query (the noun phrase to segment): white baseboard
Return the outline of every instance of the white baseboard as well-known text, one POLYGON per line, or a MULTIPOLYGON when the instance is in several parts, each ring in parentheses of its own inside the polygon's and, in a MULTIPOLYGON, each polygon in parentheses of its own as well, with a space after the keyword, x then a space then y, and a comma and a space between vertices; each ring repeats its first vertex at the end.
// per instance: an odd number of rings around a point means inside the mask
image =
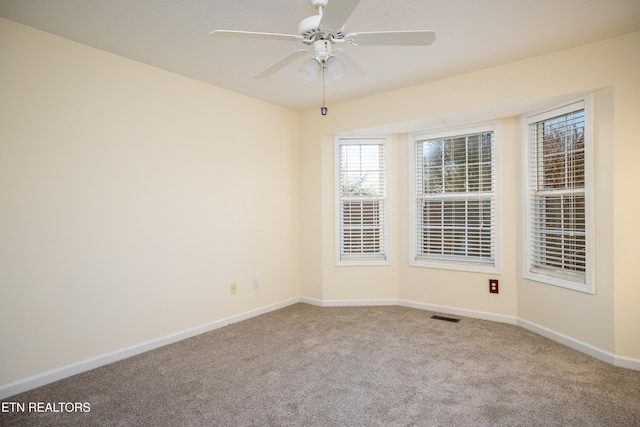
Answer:
POLYGON ((300 302, 321 307, 372 306, 387 306, 396 305, 440 313, 468 317, 517 325, 615 366, 640 371, 640 360, 619 356, 533 323, 516 317, 444 306, 429 304, 406 300, 386 299, 358 300, 321 300, 305 297, 297 297, 256 309, 173 334, 162 337, 63 367, 0 387, 0 400, 53 382, 173 343, 235 323, 292 305, 300 302))
POLYGON ((0 387, 0 400, 74 375, 84 372, 173 343, 189 338, 254 317, 301 302, 301 298, 297 297, 225 318, 203 325, 155 339, 129 347, 69 365, 0 387))
POLYGON ((323 305, 323 301, 318 299, 307 297, 301 297, 300 300, 300 302, 315 306, 322 307, 323 305))
POLYGON ((477 311, 467 310, 451 307, 428 304, 405 300, 391 299, 369 299, 347 300, 321 300, 305 297, 301 297, 301 302, 320 307, 337 307, 360 306, 387 306, 396 305, 424 310, 481 319, 495 321, 505 323, 515 324, 517 319, 513 317, 477 311))
POLYGON ((517 317, 479 311, 462 309, 453 307, 430 304, 407 300, 395 300, 391 299, 377 300, 320 300, 301 296, 301 302, 321 307, 354 306, 397 305, 445 314, 461 316, 510 324, 517 325, 574 349, 610 364, 619 367, 640 371, 640 360, 619 356, 543 327, 521 319, 517 317))
POLYGON ((615 361, 615 356, 611 353, 595 347, 570 337, 534 323, 522 319, 518 319, 518 325, 537 334, 553 340, 576 350, 613 365, 615 361))
POLYGON ((398 305, 398 299, 369 299, 347 300, 319 300, 311 298, 301 297, 301 302, 316 306, 323 307, 338 307, 361 306, 385 306, 398 305))
POLYGON ((614 366, 625 368, 633 370, 640 371, 640 360, 617 355, 614 355, 614 366))
POLYGON ((526 329, 545 337, 553 340, 581 352, 615 366, 640 371, 640 360, 620 356, 570 337, 534 323, 522 319, 518 319, 518 325, 526 329))
POLYGON ((498 314, 479 311, 462 309, 453 307, 429 304, 406 300, 399 300, 398 303, 401 306, 413 308, 447 314, 467 317, 484 320, 488 320, 503 323, 516 324, 517 318, 513 316, 502 315, 498 314))

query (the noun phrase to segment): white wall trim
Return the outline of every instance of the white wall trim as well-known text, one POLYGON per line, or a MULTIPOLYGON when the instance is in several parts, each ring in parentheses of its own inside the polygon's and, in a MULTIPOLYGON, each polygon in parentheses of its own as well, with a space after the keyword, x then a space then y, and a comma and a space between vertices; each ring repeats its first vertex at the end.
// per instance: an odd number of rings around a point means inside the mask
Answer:
POLYGON ((301 302, 300 296, 245 312, 196 327, 138 344, 122 349, 56 369, 15 382, 0 387, 0 400, 65 378, 103 366, 161 347, 245 320, 301 302))
POLYGON ((398 299, 368 299, 346 300, 320 300, 306 297, 302 297, 301 302, 320 307, 338 307, 361 306, 386 306, 399 305, 398 299))
POLYGON ((534 323, 523 319, 518 319, 518 325, 524 328, 540 335, 548 338, 581 352, 615 366, 640 371, 640 360, 620 356, 570 337, 534 323))
POLYGON ((615 355, 611 353, 577 340, 566 335, 556 332, 547 328, 526 320, 518 319, 518 325, 528 330, 537 334, 553 340, 581 352, 613 365, 615 360, 615 355))
POLYGON ((323 307, 337 307, 360 306, 385 306, 398 305, 398 299, 364 299, 360 300, 323 300, 323 307))
POLYGON ((300 300, 300 302, 315 306, 322 307, 323 305, 323 301, 318 299, 307 297, 301 297, 300 300))
POLYGON ((162 337, 56 369, 0 387, 0 400, 53 382, 173 343, 273 311, 298 303, 304 303, 321 307, 380 306, 390 306, 395 305, 446 314, 455 315, 516 325, 615 366, 640 371, 640 360, 617 355, 572 338, 531 322, 511 316, 430 304, 407 300, 397 299, 326 300, 322 300, 306 297, 295 297, 284 301, 245 312, 180 332, 162 337))
POLYGON ((391 299, 375 300, 323 300, 301 297, 301 302, 320 307, 333 307, 391 305, 396 305, 439 313, 453 315, 517 325, 537 334, 553 340, 581 352, 615 366, 640 371, 640 360, 617 355, 585 343, 536 324, 519 318, 515 316, 511 316, 453 307, 430 304, 407 300, 395 300, 391 299))
POLYGON ((625 368, 633 370, 640 371, 640 360, 617 355, 614 355, 614 366, 625 368))
POLYGON ((473 318, 511 324, 516 324, 517 318, 513 316, 509 316, 473 310, 469 310, 446 306, 428 304, 406 300, 399 300, 399 305, 401 306, 436 312, 473 318))

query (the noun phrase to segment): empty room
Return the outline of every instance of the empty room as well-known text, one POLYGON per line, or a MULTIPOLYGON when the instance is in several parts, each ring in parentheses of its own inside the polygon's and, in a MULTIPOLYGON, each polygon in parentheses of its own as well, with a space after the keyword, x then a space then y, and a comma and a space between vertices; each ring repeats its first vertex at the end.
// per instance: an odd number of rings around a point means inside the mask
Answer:
POLYGON ((621 425, 640 425, 640 221, 640 137, 640 1, 382 0, 189 0, 0 0, 0 425, 361 425, 621 425))

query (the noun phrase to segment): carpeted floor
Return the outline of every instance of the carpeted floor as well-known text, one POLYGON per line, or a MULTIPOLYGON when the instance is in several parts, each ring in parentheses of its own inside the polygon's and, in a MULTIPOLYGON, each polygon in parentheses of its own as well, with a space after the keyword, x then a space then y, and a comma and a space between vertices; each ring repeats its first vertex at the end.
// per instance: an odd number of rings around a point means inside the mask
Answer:
POLYGON ((298 304, 75 376, 4 400, 25 403, 25 412, 0 413, 0 425, 42 426, 399 426, 640 426, 640 372, 607 364, 514 325, 464 318, 458 324, 430 318, 435 313, 397 306, 323 308, 298 304), (90 412, 28 412, 29 404, 61 402, 88 402, 90 412))

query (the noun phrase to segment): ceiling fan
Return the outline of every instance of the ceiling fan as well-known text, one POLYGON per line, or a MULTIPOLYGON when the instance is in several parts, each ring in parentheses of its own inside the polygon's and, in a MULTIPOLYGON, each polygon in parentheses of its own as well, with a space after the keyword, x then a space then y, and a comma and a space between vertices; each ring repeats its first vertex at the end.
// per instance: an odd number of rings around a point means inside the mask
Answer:
POLYGON ((317 14, 304 19, 298 24, 299 35, 225 30, 215 30, 210 33, 213 37, 265 39, 300 42, 307 46, 291 53, 257 74, 254 78, 259 79, 268 77, 313 49, 314 55, 300 67, 299 72, 305 80, 316 81, 322 73, 323 84, 336 80, 348 73, 357 77, 364 75, 364 71, 339 48, 333 45, 372 46, 429 46, 436 40, 435 32, 426 30, 412 31, 393 31, 344 33, 344 24, 361 0, 310 0, 313 7, 317 10, 317 14))

